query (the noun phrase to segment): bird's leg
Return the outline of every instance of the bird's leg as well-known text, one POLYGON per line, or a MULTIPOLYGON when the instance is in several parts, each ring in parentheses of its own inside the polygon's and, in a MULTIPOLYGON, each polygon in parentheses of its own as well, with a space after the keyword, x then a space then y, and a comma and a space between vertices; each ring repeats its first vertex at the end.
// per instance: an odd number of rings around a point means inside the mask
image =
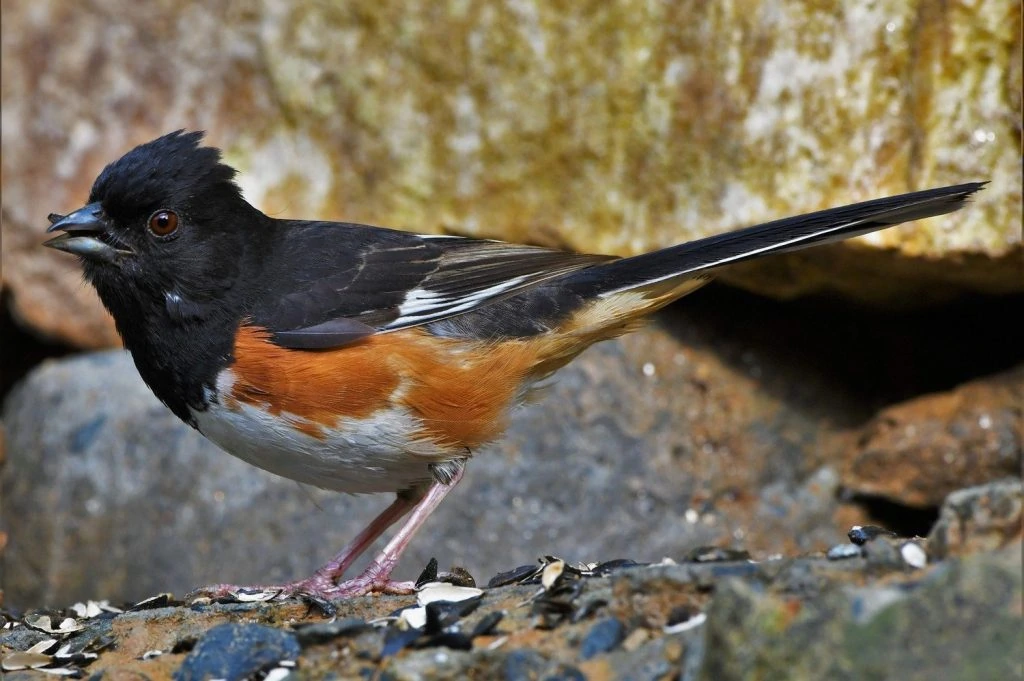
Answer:
POLYGON ((399 531, 363 572, 355 578, 336 584, 327 595, 333 599, 353 597, 372 592, 395 593, 411 593, 414 588, 414 582, 396 582, 390 580, 390 576, 404 550, 426 520, 442 501, 455 487, 464 475, 464 466, 459 466, 447 483, 435 481, 424 496, 415 504, 411 514, 399 531))
POLYGON ((307 579, 276 586, 244 586, 220 584, 199 589, 189 594, 189 598, 204 596, 215 598, 229 598, 241 591, 277 591, 276 598, 309 595, 328 600, 354 597, 372 592, 395 593, 411 593, 413 582, 391 582, 390 576, 402 553, 415 534, 434 510, 463 477, 464 468, 460 465, 447 484, 439 481, 434 482, 424 495, 417 498, 402 494, 336 555, 307 579), (358 557, 384 532, 411 510, 412 513, 395 536, 358 577, 342 582, 337 581, 358 557))
POLYGON ((335 587, 337 582, 348 568, 389 528, 419 503, 416 499, 405 494, 399 494, 396 499, 351 541, 340 550, 332 559, 322 566, 310 578, 288 584, 284 587, 286 591, 295 592, 318 593, 335 587))

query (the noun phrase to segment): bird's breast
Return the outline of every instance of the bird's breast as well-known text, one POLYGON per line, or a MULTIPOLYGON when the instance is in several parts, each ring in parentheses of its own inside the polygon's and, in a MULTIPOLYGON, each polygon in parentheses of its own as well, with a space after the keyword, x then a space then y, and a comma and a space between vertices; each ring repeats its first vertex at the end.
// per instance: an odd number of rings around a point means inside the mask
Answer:
MULTIPOLYGON (((305 417, 272 409, 268 404, 221 401, 213 399, 206 410, 193 412, 196 427, 209 439, 229 453, 251 464, 277 475, 322 488, 351 493, 397 492, 431 481, 430 463, 456 458, 457 453, 436 444, 409 436, 419 427, 418 418, 401 408, 386 407, 366 416, 338 417, 330 426, 314 422, 305 417)), ((217 384, 230 389, 233 378, 229 372, 224 372, 217 384)))
POLYGON ((397 491, 431 480, 430 464, 463 457, 500 435, 509 410, 523 395, 537 361, 537 352, 526 344, 506 343, 484 346, 477 342, 434 337, 418 328, 378 335, 338 349, 319 351, 293 350, 273 344, 267 331, 243 325, 235 339, 233 363, 218 375, 215 388, 209 392, 206 409, 192 414, 199 431, 228 452, 263 469, 305 483, 345 492, 397 491))

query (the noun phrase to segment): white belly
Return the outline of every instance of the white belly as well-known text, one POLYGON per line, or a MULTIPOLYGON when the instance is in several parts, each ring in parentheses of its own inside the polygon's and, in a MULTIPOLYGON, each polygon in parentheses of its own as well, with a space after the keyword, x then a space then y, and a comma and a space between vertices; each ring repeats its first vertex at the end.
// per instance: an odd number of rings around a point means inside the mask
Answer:
POLYGON ((414 416, 398 409, 392 409, 364 419, 340 419, 336 427, 321 429, 299 417, 285 413, 273 415, 260 406, 236 402, 230 409, 214 400, 206 411, 193 411, 193 416, 200 432, 227 452, 262 469, 290 479, 330 490, 353 493, 396 492, 433 480, 429 464, 448 459, 439 448, 428 443, 409 442, 406 434, 415 432, 420 425, 414 416), (291 424, 315 428, 317 437, 302 431, 291 424))

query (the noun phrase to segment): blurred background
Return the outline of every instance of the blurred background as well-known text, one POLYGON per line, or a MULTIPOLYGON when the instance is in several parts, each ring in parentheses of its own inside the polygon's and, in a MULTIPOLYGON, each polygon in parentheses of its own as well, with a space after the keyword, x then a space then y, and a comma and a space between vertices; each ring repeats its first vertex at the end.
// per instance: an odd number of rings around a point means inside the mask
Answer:
POLYGON ((96 173, 133 146, 176 128, 201 129, 235 167, 247 200, 276 217, 339 219, 627 255, 773 218, 906 191, 976 180, 992 182, 963 212, 728 271, 715 283, 666 310, 641 332, 593 348, 553 380, 544 403, 517 412, 508 437, 475 458, 464 482, 418 536, 397 574, 413 578, 430 557, 468 568, 479 580, 547 553, 574 560, 684 558, 701 545, 746 549, 756 558, 818 551, 842 540, 850 524, 877 522, 907 535, 927 533, 946 494, 959 488, 1020 473, 1024 363, 1019 323, 1024 292, 1021 240, 1021 8, 1014 0, 884 0, 868 4, 806 0, 544 3, 220 0, 207 3, 5 0, 2 9, 2 377, 2 582, 8 606, 59 606, 90 597, 121 601, 216 582, 264 582, 304 576, 348 540, 391 499, 334 495, 299 486, 236 461, 175 420, 142 385, 107 316, 72 258, 41 248, 48 214, 82 206, 96 173))

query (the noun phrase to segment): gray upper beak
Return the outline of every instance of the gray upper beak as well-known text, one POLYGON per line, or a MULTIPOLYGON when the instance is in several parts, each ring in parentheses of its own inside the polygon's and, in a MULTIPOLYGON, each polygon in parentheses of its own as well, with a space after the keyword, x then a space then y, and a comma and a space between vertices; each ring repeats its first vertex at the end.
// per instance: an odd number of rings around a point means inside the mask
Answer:
POLYGON ((103 213, 102 207, 97 201, 65 216, 54 214, 49 215, 51 225, 47 230, 48 234, 59 230, 66 233, 44 243, 43 245, 93 260, 116 264, 123 255, 131 255, 131 251, 114 247, 102 239, 102 235, 108 232, 109 224, 103 213))

